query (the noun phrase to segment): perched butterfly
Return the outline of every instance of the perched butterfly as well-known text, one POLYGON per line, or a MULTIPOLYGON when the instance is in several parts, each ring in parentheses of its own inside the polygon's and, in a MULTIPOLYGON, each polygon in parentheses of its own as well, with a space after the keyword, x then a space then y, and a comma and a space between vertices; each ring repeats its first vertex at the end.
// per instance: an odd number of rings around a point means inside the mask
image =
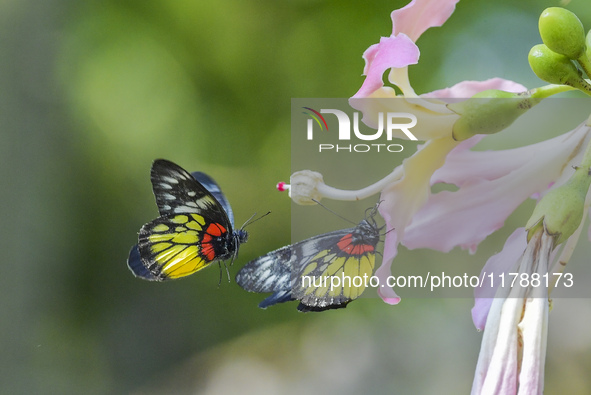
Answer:
POLYGON ((199 172, 189 173, 177 165, 167 160, 159 159, 154 161, 151 170, 151 180, 160 216, 142 227, 139 233, 138 244, 131 249, 128 260, 128 266, 135 276, 152 281, 162 281, 186 276, 202 269, 215 261, 219 262, 233 258, 237 255, 240 244, 247 241, 247 233, 243 229, 233 230, 233 215, 230 205, 217 184, 207 175, 199 172))
POLYGON ((354 277, 368 278, 373 275, 376 247, 380 239, 380 231, 374 219, 377 211, 377 207, 355 227, 318 235, 300 242, 277 249, 248 263, 237 273, 236 282, 245 290, 258 293, 272 292, 273 294, 262 301, 258 307, 263 308, 279 303, 295 300, 299 300, 298 310, 304 312, 343 308, 351 301, 359 297, 365 289, 366 282, 359 285, 353 281, 354 277), (335 276, 341 279, 338 286, 332 287, 331 278, 335 276))

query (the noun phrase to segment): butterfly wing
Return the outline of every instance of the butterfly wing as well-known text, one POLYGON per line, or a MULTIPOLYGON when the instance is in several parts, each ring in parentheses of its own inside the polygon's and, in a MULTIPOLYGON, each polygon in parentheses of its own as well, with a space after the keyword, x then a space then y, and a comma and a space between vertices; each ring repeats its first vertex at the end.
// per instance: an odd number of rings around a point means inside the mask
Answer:
MULTIPOLYGON (((161 216, 143 226, 139 234, 138 251, 144 266, 151 274, 154 279, 160 281, 182 277, 191 274, 204 268, 214 261, 227 259, 231 254, 220 240, 228 237, 227 231, 220 223, 210 222, 200 215, 192 213, 190 214, 174 214, 161 216)), ((140 278, 153 279, 148 276, 140 274, 140 278)))
POLYGON ((129 268, 135 276, 146 280, 153 281, 158 281, 158 278, 152 274, 144 264, 141 258, 139 250, 137 244, 131 248, 128 259, 127 263, 129 268))
POLYGON ((375 249, 379 239, 379 230, 364 219, 357 227, 332 232, 317 236, 271 252, 248 263, 239 272, 236 278, 237 283, 246 290, 254 292, 275 292, 258 306, 263 308, 274 304, 291 300, 300 300, 298 311, 320 311, 345 307, 351 301, 360 296, 365 289, 368 280, 372 276, 375 263, 375 249), (368 279, 362 283, 354 282, 354 278, 368 279), (337 284, 333 277, 341 280, 337 284))
POLYGON ((156 159, 153 164, 151 170, 151 178, 153 189, 160 215, 187 213, 203 213, 208 217, 213 216, 217 218, 227 226, 232 224, 226 209, 231 213, 230 205, 222 194, 218 185, 208 176, 203 173, 197 172, 198 177, 205 181, 204 185, 195 177, 179 166, 172 162, 162 159, 156 159), (223 205, 218 201, 216 197, 223 197, 223 205), (211 193, 206 187, 212 187, 211 193))
POLYGON ((240 269, 236 276, 236 280, 237 284, 247 291, 261 293, 274 293, 259 304, 259 308, 265 308, 274 304, 294 300, 291 295, 291 285, 292 267, 295 257, 293 246, 289 245, 276 250, 249 262, 240 269))
POLYGON ((233 216, 230 206, 217 183, 204 173, 197 172, 190 174, 179 166, 167 160, 161 159, 154 161, 151 172, 151 179, 160 217, 146 224, 141 228, 137 245, 131 249, 128 259, 128 266, 134 275, 146 280, 159 281, 186 276, 200 270, 213 262, 228 259, 236 253, 240 241, 232 230, 233 216))
POLYGON ((375 264, 375 249, 380 237, 376 229, 371 229, 360 225, 354 228, 333 232, 330 238, 323 238, 317 241, 313 249, 306 250, 308 246, 303 246, 301 255, 306 257, 307 265, 296 265, 297 270, 294 274, 295 281, 292 281, 292 296, 301 302, 297 310, 304 311, 321 311, 329 309, 344 308, 348 303, 357 298, 363 293, 373 272, 375 264))
POLYGON ((218 184, 210 177, 206 174, 201 172, 192 172, 191 174, 202 186, 206 188, 209 193, 211 193, 224 210, 229 220, 230 224, 234 227, 234 219, 233 212, 229 203, 218 184))

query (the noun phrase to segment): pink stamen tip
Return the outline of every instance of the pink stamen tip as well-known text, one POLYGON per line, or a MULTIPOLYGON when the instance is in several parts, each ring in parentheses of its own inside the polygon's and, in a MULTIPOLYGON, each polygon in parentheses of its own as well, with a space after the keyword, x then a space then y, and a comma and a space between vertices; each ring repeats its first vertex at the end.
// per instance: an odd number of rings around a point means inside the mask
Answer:
POLYGON ((276 187, 278 191, 282 192, 288 190, 290 187, 290 185, 285 183, 286 182, 279 182, 276 187))

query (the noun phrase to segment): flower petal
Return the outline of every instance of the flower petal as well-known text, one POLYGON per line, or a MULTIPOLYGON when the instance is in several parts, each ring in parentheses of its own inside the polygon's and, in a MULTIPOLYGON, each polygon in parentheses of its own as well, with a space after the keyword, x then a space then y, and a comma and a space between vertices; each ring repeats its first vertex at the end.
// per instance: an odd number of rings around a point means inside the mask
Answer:
POLYGON ((359 91, 352 97, 367 97, 383 86, 382 76, 386 70, 392 69, 389 78, 390 82, 396 85, 407 95, 415 96, 408 80, 407 66, 418 62, 420 53, 415 43, 422 33, 430 27, 441 26, 451 15, 455 9, 455 4, 460 0, 413 0, 406 6, 392 12, 393 32, 390 37, 382 37, 379 43, 371 46, 366 50, 363 56, 366 62, 364 73, 367 77, 359 91))
POLYGON ((391 229, 395 229, 400 238, 404 233, 406 227, 410 222, 415 214, 428 199, 430 191, 430 180, 432 173, 444 163, 446 155, 459 143, 453 140, 450 135, 439 139, 430 140, 425 144, 412 156, 403 161, 403 177, 383 190, 381 196, 380 213, 388 212, 391 219, 391 229))
MULTIPOLYGON (((524 306, 525 312, 518 327, 521 333, 522 343, 522 358, 519 379, 519 394, 542 394, 544 386, 544 368, 546 353, 549 308, 548 295, 548 289, 542 280, 536 287, 531 288, 524 306)), ((543 233, 537 257, 537 264, 532 268, 540 278, 547 274, 553 257, 552 251, 554 244, 554 237, 543 233)))
POLYGON ((480 92, 493 89, 516 93, 526 91, 526 87, 518 83, 500 78, 492 78, 484 81, 463 81, 453 86, 421 95, 421 97, 445 99, 443 98, 469 98, 480 92))
MULTIPOLYGON (((397 253, 398 241, 404 236, 405 228, 413 216, 426 201, 428 197, 430 186, 429 182, 432 172, 443 164, 445 157, 458 143, 449 137, 429 141, 424 145, 412 157, 405 159, 402 166, 404 174, 400 180, 387 187, 382 191, 379 212, 386 221, 387 227, 387 233, 384 248, 382 264, 375 273, 381 280, 380 284, 385 284, 385 278, 391 274, 391 264, 397 253)), ((388 287, 380 287, 379 294, 385 302, 390 303, 399 297, 388 287)))
POLYGON ((431 180, 431 184, 442 183, 454 184, 459 187, 470 182, 481 180, 486 180, 491 181, 502 177, 523 166, 524 164, 533 159, 538 150, 544 150, 556 145, 561 139, 557 138, 533 145, 508 150, 490 151, 472 151, 467 148, 481 140, 484 135, 478 135, 464 141, 463 143, 468 142, 469 144, 459 146, 450 153, 447 158, 444 166, 435 172, 431 180))
POLYGON ((403 8, 393 11, 391 14, 393 25, 393 35, 397 35, 403 33, 410 37, 415 43, 422 33, 431 27, 437 27, 443 25, 455 10, 455 5, 460 0, 413 0, 403 8))
MULTIPOLYGON (((543 373, 546 348, 548 308, 548 295, 546 287, 542 284, 536 287, 517 281, 510 284, 506 282, 504 288, 499 288, 495 294, 486 324, 472 388, 472 394, 541 394, 543 390, 543 373)), ((531 276, 534 272, 541 276, 547 273, 555 238, 541 231, 535 233, 527 244, 523 253, 512 270, 520 277, 524 274, 531 276)), ((508 257, 513 261, 513 257, 508 257)))
POLYGON ((546 355, 547 338, 549 307, 546 287, 542 286, 534 291, 545 292, 546 298, 539 295, 536 297, 528 298, 525 304, 525 313, 522 320, 519 325, 523 339, 523 357, 519 379, 519 394, 529 395, 530 394, 542 394, 544 386, 544 367, 546 355))
MULTIPOLYGON (((497 289, 489 313, 486 324, 472 388, 472 394, 516 394, 518 385, 519 359, 519 334, 518 325, 521 320, 524 307, 524 301, 528 288, 522 287, 520 281, 512 285, 505 283, 505 287, 497 289)), ((535 264, 540 243, 541 234, 537 232, 527 244, 523 253, 514 266, 512 270, 518 273, 526 273, 530 275, 535 264)), ((512 242, 519 243, 514 238, 512 242)), ((508 257, 514 262, 513 257, 508 257)))
POLYGON ((481 351, 477 365, 477 376, 481 374, 483 366, 487 366, 483 373, 482 382, 476 383, 476 377, 473 385, 472 394, 515 394, 517 390, 518 360, 518 332, 517 325, 520 319, 523 308, 523 301, 519 298, 514 297, 506 299, 494 299, 495 303, 501 304, 501 311, 498 324, 491 332, 487 326, 482 342, 481 351), (482 360, 483 352, 483 348, 486 352, 483 354, 491 357, 487 360, 482 360), (487 336, 487 331, 496 337, 493 338, 487 336), (490 343, 485 347, 485 343, 490 343), (479 384, 481 387, 478 392, 479 384))
POLYGON ((402 68, 418 62, 419 54, 419 50, 415 43, 406 35, 402 34, 396 36, 382 37, 379 44, 374 44, 366 50, 363 56, 366 62, 364 70, 366 78, 363 84, 359 90, 353 97, 368 97, 372 93, 383 86, 383 75, 385 71, 391 68, 402 68))
MULTIPOLYGON (((401 298, 396 294, 392 288, 387 286, 389 276, 391 276, 391 266, 394 258, 397 254, 397 235, 395 231, 387 232, 384 244, 384 257, 380 266, 376 271, 375 274, 379 280, 380 285, 386 284, 386 286, 380 286, 377 291, 379 295, 386 304, 395 305, 400 302, 401 298)), ((380 205, 379 209, 386 222, 387 229, 392 229, 391 225, 392 219, 387 211, 382 212, 382 206, 380 205)))
POLYGON ((483 330, 486 324, 487 318, 494 296, 501 281, 495 281, 500 279, 499 275, 508 272, 514 268, 525 249, 527 245, 527 234, 524 228, 518 228, 509 236, 501 252, 490 257, 487 261, 481 272, 480 279, 480 284, 485 285, 492 285, 492 287, 486 286, 477 287, 474 292, 475 298, 475 304, 472 310, 472 316, 474 324, 478 330, 483 330))
MULTIPOLYGON (((444 191, 430 196, 429 200, 413 218, 412 222, 407 228, 402 243, 410 249, 421 248, 430 248, 446 252, 457 246, 474 251, 479 243, 492 233, 502 227, 506 218, 524 201, 537 192, 544 192, 550 183, 560 178, 569 161, 577 160, 573 153, 580 149, 583 142, 588 137, 588 128, 580 127, 571 132, 544 142, 514 150, 490 152, 473 152, 489 159, 486 163, 480 160, 475 160, 462 168, 455 166, 453 172, 447 172, 444 165, 438 178, 446 181, 450 180, 462 186, 456 192, 444 191), (494 173, 488 175, 493 180, 477 179, 478 171, 487 174, 487 168, 501 166, 512 152, 528 160, 515 169, 507 168, 504 176, 494 173)), ((517 159, 511 162, 518 166, 522 160, 517 159)))

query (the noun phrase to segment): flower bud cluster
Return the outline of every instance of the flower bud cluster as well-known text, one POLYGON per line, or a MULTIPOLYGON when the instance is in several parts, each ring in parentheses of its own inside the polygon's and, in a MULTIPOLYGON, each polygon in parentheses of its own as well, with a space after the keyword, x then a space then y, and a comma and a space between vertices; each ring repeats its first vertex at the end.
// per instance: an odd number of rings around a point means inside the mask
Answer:
POLYGON ((587 76, 591 75, 591 64, 589 47, 591 42, 591 34, 585 35, 584 27, 576 15, 570 11, 559 7, 551 7, 544 10, 539 19, 539 29, 543 44, 535 45, 530 51, 528 57, 531 68, 538 77, 547 82, 554 84, 570 86, 591 95, 591 86, 583 77, 583 71, 587 76))
POLYGON ((478 134, 492 134, 504 130, 518 118, 546 97, 568 90, 577 89, 591 95, 591 84, 583 78, 583 71, 587 76, 591 75, 591 32, 586 38, 582 23, 573 12, 557 7, 551 7, 544 10, 539 20, 539 28, 543 43, 535 46, 530 50, 528 57, 532 69, 537 76, 553 85, 542 87, 519 93, 507 92, 500 90, 489 90, 481 92, 462 102, 447 104, 448 108, 460 116, 453 126, 452 134, 455 141, 462 141, 478 134))

